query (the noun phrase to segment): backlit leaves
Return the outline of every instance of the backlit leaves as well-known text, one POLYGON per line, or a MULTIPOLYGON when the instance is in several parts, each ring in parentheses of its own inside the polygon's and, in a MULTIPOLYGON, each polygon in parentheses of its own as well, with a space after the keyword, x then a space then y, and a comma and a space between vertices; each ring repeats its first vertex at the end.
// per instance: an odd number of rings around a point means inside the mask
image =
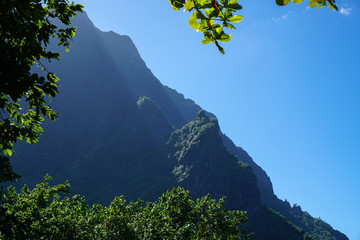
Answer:
MULTIPOLYGON (((244 17, 236 13, 243 8, 238 2, 240 0, 169 0, 172 6, 175 10, 179 10, 184 7, 186 11, 192 12, 189 22, 190 26, 197 31, 203 34, 205 39, 201 41, 204 44, 214 43, 220 52, 225 53, 224 49, 220 46, 219 42, 228 42, 233 38, 223 30, 228 28, 232 29, 236 29, 233 24, 241 22, 244 17)), ((338 10, 334 0, 310 0, 309 7, 316 7, 320 8, 326 6, 338 10)), ((299 4, 303 2, 303 0, 275 0, 278 5, 284 6, 292 2, 299 4)))
POLYGON ((236 23, 238 23, 243 20, 243 16, 237 15, 234 16, 230 18, 229 17, 229 21, 236 23))
POLYGON ((223 30, 227 28, 235 29, 234 23, 238 23, 243 20, 242 16, 234 14, 236 12, 242 9, 242 7, 238 2, 238 0, 189 0, 184 1, 176 0, 169 0, 175 10, 178 10, 185 6, 185 11, 192 12, 189 22, 190 26, 197 31, 203 33, 205 39, 201 42, 204 44, 214 43, 218 48, 218 50, 224 54, 224 49, 220 46, 219 42, 227 42, 231 40, 232 36, 228 34, 223 30))
MULTIPOLYGON (((338 10, 338 8, 335 2, 337 1, 335 0, 310 0, 308 6, 312 8, 314 7, 318 7, 319 9, 323 7, 323 6, 327 6, 332 9, 337 10, 338 10)), ((287 5, 288 4, 292 1, 297 4, 299 4, 303 2, 303 0, 280 0, 276 0, 276 3, 281 6, 287 5)))
POLYGON ((290 0, 276 0, 276 2, 279 6, 283 6, 289 4, 290 2, 290 0))

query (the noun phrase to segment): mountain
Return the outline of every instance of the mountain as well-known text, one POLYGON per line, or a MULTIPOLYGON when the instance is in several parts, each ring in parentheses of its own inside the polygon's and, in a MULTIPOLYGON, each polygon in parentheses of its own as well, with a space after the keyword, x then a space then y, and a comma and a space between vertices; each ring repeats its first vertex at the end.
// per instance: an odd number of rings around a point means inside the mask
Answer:
POLYGON ((260 240, 283 239, 334 239, 345 240, 349 238, 321 220, 314 218, 297 206, 291 207, 288 202, 279 200, 274 193, 270 179, 264 170, 254 162, 244 149, 238 147, 226 136, 221 132, 218 122, 214 114, 207 112, 190 99, 185 99, 183 95, 161 83, 146 66, 130 38, 111 32, 102 32, 93 25, 86 15, 82 14, 74 20, 74 24, 78 29, 70 53, 62 53, 61 61, 47 67, 61 78, 60 94, 52 102, 52 107, 60 114, 55 123, 44 123, 45 132, 36 146, 18 142, 12 162, 14 170, 24 177, 16 184, 21 185, 25 183, 32 186, 41 181, 44 175, 48 173, 54 178, 54 183, 62 183, 68 179, 72 186, 72 192, 84 195, 90 204, 94 202, 108 204, 115 196, 124 195, 126 199, 133 200, 140 198, 149 201, 155 201, 163 192, 176 186, 181 186, 189 190, 193 197, 200 197, 208 193, 214 198, 227 197, 226 207, 233 209, 247 210, 249 218, 248 229, 255 233, 255 238, 260 240))

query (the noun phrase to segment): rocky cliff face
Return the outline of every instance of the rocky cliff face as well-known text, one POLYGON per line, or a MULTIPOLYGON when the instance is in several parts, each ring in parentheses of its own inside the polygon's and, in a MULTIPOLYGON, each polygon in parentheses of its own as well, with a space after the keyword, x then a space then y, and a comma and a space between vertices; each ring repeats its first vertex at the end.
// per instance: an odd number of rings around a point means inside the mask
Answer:
POLYGON ((74 20, 74 25, 78 27, 76 38, 69 54, 64 54, 60 62, 52 64, 48 67, 61 78, 60 94, 53 102, 53 108, 59 112, 59 119, 54 123, 47 123, 44 127, 46 131, 37 145, 18 144, 13 161, 15 171, 24 177, 18 184, 26 183, 33 186, 40 181, 47 172, 53 177, 57 184, 69 179, 74 193, 85 195, 89 202, 108 203, 117 195, 125 195, 126 199, 133 200, 139 198, 154 201, 165 191, 176 186, 182 186, 190 190, 193 196, 199 197, 208 193, 217 199, 226 194, 228 207, 249 211, 249 229, 255 232, 256 239, 347 239, 345 235, 335 231, 329 226, 296 208, 288 206, 274 195, 271 182, 265 171, 261 169, 243 149, 234 145, 232 141, 220 132, 218 123, 213 114, 202 111, 200 107, 174 90, 161 84, 146 66, 129 37, 110 32, 102 32, 94 27, 85 14, 74 20), (273 212, 269 207, 280 213, 273 212))

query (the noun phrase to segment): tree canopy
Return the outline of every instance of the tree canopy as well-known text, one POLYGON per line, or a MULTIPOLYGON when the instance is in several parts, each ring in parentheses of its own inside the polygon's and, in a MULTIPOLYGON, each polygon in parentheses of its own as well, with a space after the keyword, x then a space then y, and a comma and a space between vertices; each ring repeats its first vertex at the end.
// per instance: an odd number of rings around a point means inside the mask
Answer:
POLYGON ((251 239, 251 236, 242 229, 243 225, 247 220, 246 212, 236 210, 232 211, 224 208, 225 197, 217 201, 207 195, 194 201, 188 192, 181 188, 175 188, 165 193, 155 202, 149 202, 145 203, 141 200, 127 204, 123 196, 117 197, 106 207, 95 203, 91 208, 87 204, 85 198, 78 195, 71 197, 61 197, 69 193, 70 186, 68 182, 55 186, 49 186, 50 176, 45 176, 44 181, 31 191, 26 185, 19 194, 14 187, 10 187, 0 207, 0 239, 56 239, 60 240, 75 239, 124 239, 128 240, 135 239, 177 239, 181 240, 196 239, 236 239, 240 240, 251 239))

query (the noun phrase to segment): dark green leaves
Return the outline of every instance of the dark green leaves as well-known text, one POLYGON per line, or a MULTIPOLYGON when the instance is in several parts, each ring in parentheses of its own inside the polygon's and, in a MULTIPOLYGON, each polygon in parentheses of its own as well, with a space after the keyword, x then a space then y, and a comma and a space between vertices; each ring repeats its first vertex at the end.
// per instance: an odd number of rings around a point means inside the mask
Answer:
POLYGON ((276 0, 276 2, 279 6, 283 6, 289 4, 291 0, 276 0))
POLYGON ((73 197, 60 197, 69 193, 70 186, 68 182, 55 186, 49 186, 50 177, 46 176, 43 182, 37 185, 35 189, 31 190, 25 185, 21 192, 17 193, 14 187, 10 187, 4 197, 3 203, 0 207, 0 239, 56 239, 60 240, 75 239, 159 239, 236 239, 240 240, 250 239, 244 230, 239 229, 247 220, 246 212, 230 211, 224 208, 225 197, 218 201, 211 199, 209 194, 193 202, 189 192, 181 188, 176 188, 163 194, 156 202, 145 203, 141 200, 127 204, 123 197, 116 197, 107 208, 97 204, 90 207, 84 198, 77 195, 73 197))
POLYGON ((50 51, 47 48, 51 38, 58 38, 58 45, 66 48, 70 48, 70 40, 75 36, 75 27, 69 27, 71 20, 78 12, 82 12, 83 6, 66 0, 49 0, 45 1, 33 0, 25 1, 11 0, 1 4, 0 13, 0 65, 2 69, 0 77, 0 155, 12 156, 14 143, 18 140, 26 139, 27 142, 32 143, 37 142, 40 134, 42 133, 41 122, 48 118, 54 121, 56 117, 56 113, 51 108, 49 104, 51 98, 57 95, 57 84, 58 78, 44 67, 43 62, 60 59, 59 53, 50 51), (52 23, 54 18, 59 20, 63 24, 60 28, 52 23), (42 70, 35 74, 30 71, 33 66, 37 66, 42 70))
MULTIPOLYGON (((12 170, 9 159, 8 157, 2 156, 0 154, 0 183, 3 183, 9 181, 16 181, 16 179, 20 177, 19 175, 15 174, 12 170)), ((0 195, 1 193, 1 188, 0 190, 0 195)))
POLYGON ((234 0, 230 1, 228 4, 224 4, 224 6, 228 8, 228 9, 232 11, 241 10, 242 8, 242 7, 240 4, 239 5, 237 0, 234 0))
POLYGON ((168 0, 171 2, 173 9, 178 11, 179 9, 183 8, 185 4, 185 0, 168 0))

